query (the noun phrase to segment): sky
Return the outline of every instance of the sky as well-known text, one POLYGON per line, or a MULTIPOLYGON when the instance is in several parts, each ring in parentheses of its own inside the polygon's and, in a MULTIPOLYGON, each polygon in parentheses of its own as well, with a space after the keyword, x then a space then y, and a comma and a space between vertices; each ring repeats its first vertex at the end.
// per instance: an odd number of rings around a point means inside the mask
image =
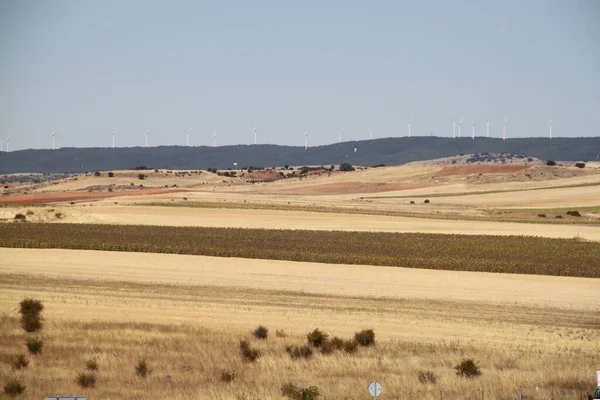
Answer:
POLYGON ((51 148, 51 131, 56 130, 56 147, 110 147, 114 129, 117 147, 144 145, 144 132, 148 128, 150 145, 185 145, 188 128, 191 146, 211 145, 214 131, 217 135, 217 145, 252 144, 255 126, 259 144, 303 145, 306 131, 310 146, 336 143, 343 124, 343 140, 368 140, 370 128, 375 138, 407 136, 410 118, 412 135, 452 136, 452 123, 463 117, 462 135, 471 134, 471 123, 475 122, 476 135, 486 135, 486 118, 490 120, 490 136, 499 137, 505 117, 508 137, 547 136, 550 119, 554 137, 600 136, 600 0, 519 0, 307 1, 256 0, 252 1, 54 0, 0 0, 0 137, 10 136, 10 149, 51 148))

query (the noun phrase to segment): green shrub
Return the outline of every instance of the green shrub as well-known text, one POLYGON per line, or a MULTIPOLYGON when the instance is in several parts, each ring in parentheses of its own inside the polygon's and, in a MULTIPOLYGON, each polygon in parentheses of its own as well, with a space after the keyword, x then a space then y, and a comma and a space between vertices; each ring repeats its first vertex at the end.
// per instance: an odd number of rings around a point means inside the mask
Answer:
POLYGON ((577 211, 567 211, 566 214, 572 216, 577 217, 581 217, 581 214, 577 211))
POLYGON ((254 337, 258 339, 267 339, 268 337, 268 329, 265 327, 261 325, 253 332, 254 337))
POLYGON ((317 400, 320 394, 318 388, 315 386, 311 386, 307 388, 303 388, 295 385, 291 383, 286 384, 282 385, 281 390, 282 395, 289 398, 293 400, 317 400))
POLYGON ((313 356, 313 351, 311 347, 306 345, 298 346, 293 345, 290 345, 286 346, 286 352, 290 355, 292 359, 296 359, 301 358, 309 359, 313 356))
POLYGON ((320 347, 327 339, 329 335, 323 331, 318 330, 320 329, 315 329, 315 330, 311 332, 307 335, 307 339, 309 344, 315 347, 320 347))
POLYGON ((88 359, 85 363, 87 369, 91 371, 95 371, 98 370, 99 366, 96 360, 94 359, 88 359))
POLYGON ((481 371, 476 363, 473 359, 463 359, 460 363, 455 366, 456 374, 459 376, 471 379, 477 377, 481 375, 481 371))
POLYGON ((113 176, 114 178, 114 172, 108 172, 108 177, 112 178, 113 176))
POLYGON ((344 162, 345 163, 341 163, 339 167, 339 170, 345 172, 353 171, 355 170, 350 163, 344 162))
POLYGON ((18 213, 14 216, 14 220, 18 221, 22 221, 26 220, 26 216, 25 215, 21 213, 18 213))
POLYGON ((240 351, 242 356, 245 361, 249 362, 253 362, 260 358, 261 354, 259 350, 251 348, 250 343, 244 340, 240 340, 240 351))
POLYGON ((142 360, 139 360, 138 364, 135 368, 136 374, 137 375, 141 377, 146 377, 150 374, 150 370, 148 365, 145 359, 140 359, 142 360))
POLYGON ((94 373, 81 373, 77 375, 76 381, 80 387, 85 388, 91 388, 95 387, 96 381, 96 377, 94 373))
POLYGON ((548 160, 546 163, 547 166, 556 166, 556 162, 552 160, 548 160))
POLYGON ((99 171, 95 171, 97 172, 94 172, 94 176, 98 177, 102 175, 101 174, 99 171))
POLYGON ((40 354, 42 350, 43 346, 43 341, 41 338, 37 337, 38 338, 29 338, 26 343, 26 345, 30 353, 35 354, 40 354))
POLYGON ((28 367, 29 363, 29 361, 26 357, 26 356, 22 354, 14 357, 11 364, 14 369, 19 370, 28 367))
POLYGON ((15 397, 21 394, 25 391, 25 386, 17 379, 10 379, 4 386, 4 392, 7 396, 11 397, 15 397))
POLYGON ((431 371, 419 371, 418 376, 419 382, 424 383, 422 384, 430 383, 434 384, 437 383, 437 376, 431 371))
POLYGON ((146 177, 143 173, 139 173, 138 175, 138 179, 140 180, 144 180, 146 177))
POLYGON ((363 330, 359 332, 355 333, 355 340, 362 346, 371 346, 375 344, 375 335, 373 329, 368 329, 370 330, 363 330))

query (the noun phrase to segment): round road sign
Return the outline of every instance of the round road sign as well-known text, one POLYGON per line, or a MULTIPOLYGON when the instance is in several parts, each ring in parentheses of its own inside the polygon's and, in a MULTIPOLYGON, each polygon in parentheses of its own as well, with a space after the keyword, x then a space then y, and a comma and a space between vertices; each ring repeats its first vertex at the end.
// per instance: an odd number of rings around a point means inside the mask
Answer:
POLYGON ((382 388, 380 383, 376 381, 374 381, 370 383, 368 388, 371 396, 376 397, 381 395, 382 388))

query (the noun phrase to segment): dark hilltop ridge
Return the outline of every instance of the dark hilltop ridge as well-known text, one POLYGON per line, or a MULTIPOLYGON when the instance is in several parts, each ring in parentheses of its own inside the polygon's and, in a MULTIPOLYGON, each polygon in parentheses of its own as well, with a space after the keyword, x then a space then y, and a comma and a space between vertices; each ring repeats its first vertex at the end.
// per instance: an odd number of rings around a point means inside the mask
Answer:
POLYGON ((600 159, 600 137, 578 138, 519 138, 503 140, 494 138, 462 138, 458 139, 435 137, 402 137, 348 142, 312 147, 269 145, 239 145, 212 147, 187 147, 177 146, 106 148, 63 148, 56 150, 23 150, 0 153, 0 173, 72 173, 105 170, 129 169, 142 165, 152 168, 171 169, 198 169, 215 168, 220 169, 233 168, 234 162, 240 167, 248 166, 259 167, 290 165, 328 165, 348 162, 354 165, 370 166, 377 165, 400 165, 410 162, 456 156, 460 154, 487 153, 505 153, 520 154, 545 160, 578 161, 586 162, 600 159))

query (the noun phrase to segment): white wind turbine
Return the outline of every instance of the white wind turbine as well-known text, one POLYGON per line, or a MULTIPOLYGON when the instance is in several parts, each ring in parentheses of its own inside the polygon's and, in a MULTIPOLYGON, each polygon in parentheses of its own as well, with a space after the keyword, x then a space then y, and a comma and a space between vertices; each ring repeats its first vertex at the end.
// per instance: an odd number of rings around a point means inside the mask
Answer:
POLYGON ((3 151, 3 146, 4 138, 2 137, 0 137, 0 152, 3 151))
POLYGON ((373 128, 371 128, 369 132, 370 132, 370 138, 372 141, 373 137, 373 128))
POLYGON ((504 119, 506 120, 504 120, 502 125, 503 131, 503 140, 506 140, 506 130, 507 118, 504 119))
POLYGON ((551 140, 552 136, 552 120, 550 120, 548 124, 549 130, 549 137, 551 140))
POLYGON ((186 146, 190 147, 189 146, 189 139, 190 133, 192 129, 191 127, 187 132, 186 135, 186 146))
POLYGON ((339 143, 343 142, 342 141, 343 129, 343 125, 342 125, 339 130, 338 144, 339 143))
POLYGON ((146 126, 146 130, 144 134, 145 134, 145 147, 148 147, 148 138, 149 132, 147 127, 146 126))
POLYGON ((216 147, 216 140, 217 136, 216 129, 217 128, 213 129, 213 147, 216 147))
POLYGON ((471 125, 472 127, 472 139, 475 139, 475 126, 476 124, 474 120, 471 125))
POLYGON ((455 138, 456 136, 456 122, 453 118, 453 128, 452 137, 455 138))
POLYGON ((411 117, 408 122, 408 137, 411 137, 411 129, 412 117, 411 117))
POLYGON ((8 154, 9 150, 10 137, 8 134, 6 137, 6 151, 8 154))
POLYGON ((254 145, 258 144, 257 143, 257 133, 258 129, 255 124, 254 130, 253 128, 254 140, 254 145))
POLYGON ((486 125, 486 135, 488 139, 490 136, 490 124, 488 119, 486 118, 485 117, 486 125))
POLYGON ((53 127, 52 136, 52 150, 55 150, 55 131, 53 127))
POLYGON ((115 136, 117 132, 117 129, 115 128, 112 133, 112 148, 115 149, 115 136))
POLYGON ((308 132, 305 132, 304 134, 305 150, 307 150, 308 146, 308 132))
POLYGON ((463 119, 462 117, 459 121, 458 126, 458 137, 461 138, 461 128, 463 120, 463 119))

